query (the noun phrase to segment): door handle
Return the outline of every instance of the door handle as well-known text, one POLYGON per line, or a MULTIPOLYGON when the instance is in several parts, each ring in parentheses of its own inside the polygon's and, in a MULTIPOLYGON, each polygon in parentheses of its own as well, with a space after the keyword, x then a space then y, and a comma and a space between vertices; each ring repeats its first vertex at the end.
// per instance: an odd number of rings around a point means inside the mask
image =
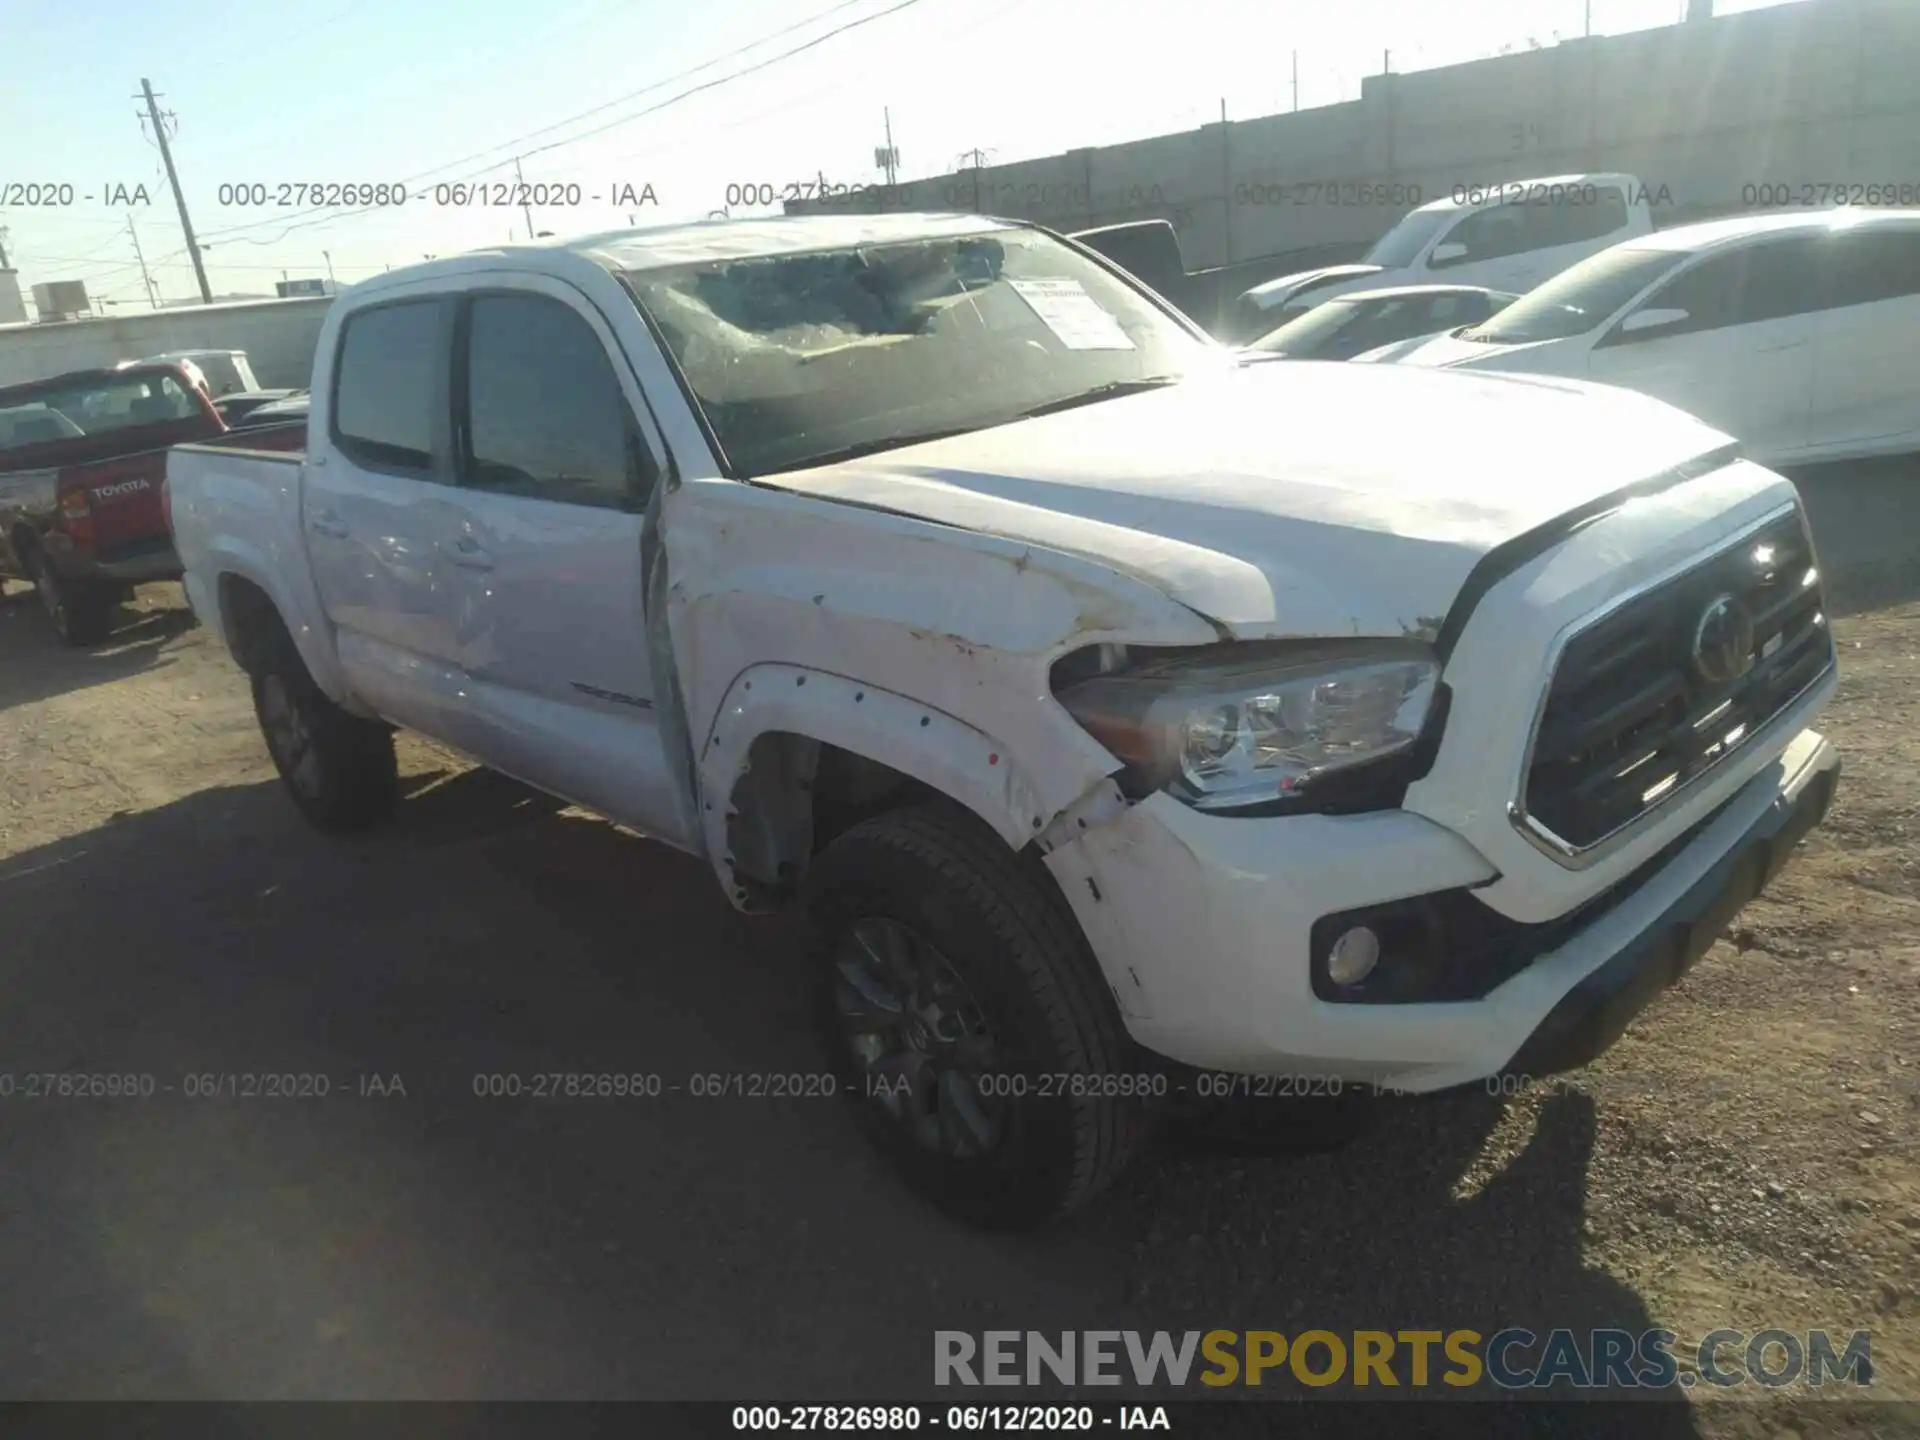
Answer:
POLYGON ((451 545, 441 545, 442 551, 453 563, 462 567, 477 570, 492 570, 495 564, 494 557, 469 537, 462 537, 451 545))
POLYGON ((344 538, 350 534, 349 527, 332 512, 322 512, 310 517, 308 523, 311 530, 321 535, 336 538, 344 538))
POLYGON ((1806 345, 1807 341, 1803 339, 1798 341, 1789 342, 1775 346, 1761 347, 1758 353, 1767 354, 1782 353, 1802 348, 1806 345))

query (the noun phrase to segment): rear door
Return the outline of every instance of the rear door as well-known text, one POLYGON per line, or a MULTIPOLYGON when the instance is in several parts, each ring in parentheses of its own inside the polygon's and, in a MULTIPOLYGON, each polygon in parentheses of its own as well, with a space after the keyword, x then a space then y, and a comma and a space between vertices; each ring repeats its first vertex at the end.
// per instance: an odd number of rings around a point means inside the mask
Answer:
POLYGON ((1808 438, 1810 459, 1872 450, 1920 449, 1920 228, 1876 225, 1831 237, 1832 286, 1814 338, 1813 397, 1808 438))
POLYGON ((325 442, 311 446, 303 484, 302 511, 312 572, 354 691, 387 718, 472 750, 478 737, 455 642, 453 568, 443 548, 462 524, 461 497, 453 485, 448 392, 454 301, 438 294, 405 295, 349 313, 338 335, 325 442))
POLYGON ((465 515, 449 551, 457 600, 455 638, 488 737, 480 753, 495 767, 635 827, 668 837, 679 830, 679 809, 658 730, 642 588, 641 537, 645 507, 664 465, 664 448, 610 327, 585 296, 558 280, 516 274, 464 295, 455 340, 455 460, 465 515))

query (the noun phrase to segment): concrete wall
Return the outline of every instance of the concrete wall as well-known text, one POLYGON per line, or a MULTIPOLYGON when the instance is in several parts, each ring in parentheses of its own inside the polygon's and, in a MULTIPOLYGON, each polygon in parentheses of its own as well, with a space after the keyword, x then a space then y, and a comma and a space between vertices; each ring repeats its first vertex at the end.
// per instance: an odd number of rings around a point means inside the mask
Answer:
POLYGON ((259 382, 269 388, 308 386, 319 329, 333 297, 278 300, 150 312, 45 324, 0 325, 0 385, 19 383, 74 370, 114 365, 120 361, 185 349, 238 349, 246 351, 259 382))
POLYGON ((1805 0, 1797 4, 1612 38, 1603 37, 1413 74, 1369 77, 1357 101, 922 181, 887 191, 788 206, 794 211, 974 208, 1070 229, 1127 219, 1166 218, 1176 223, 1188 266, 1195 269, 1321 245, 1370 241, 1420 201, 1445 197, 1455 186, 1590 170, 1623 170, 1642 177, 1661 221, 1755 207, 1751 185, 1920 184, 1920 5, 1911 0, 1805 0))

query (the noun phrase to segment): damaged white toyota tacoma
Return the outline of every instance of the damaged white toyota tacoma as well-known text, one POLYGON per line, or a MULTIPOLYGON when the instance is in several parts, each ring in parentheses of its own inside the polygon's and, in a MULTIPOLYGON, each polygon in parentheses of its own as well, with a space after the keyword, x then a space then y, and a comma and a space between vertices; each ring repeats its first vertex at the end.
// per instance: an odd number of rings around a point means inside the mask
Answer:
POLYGON ((1835 659, 1809 533, 1793 486, 1687 415, 1652 400, 1575 382, 1331 364, 1244 365, 1091 253, 1039 228, 972 217, 895 215, 707 223, 489 251, 397 270, 346 291, 320 334, 305 451, 248 450, 250 432, 170 453, 168 491, 191 604, 247 671, 269 752, 300 810, 328 830, 369 826, 396 804, 393 727, 413 728, 521 780, 704 859, 739 909, 801 905, 835 1083, 873 1138, 926 1195, 977 1223, 1030 1226, 1084 1203, 1114 1175, 1159 1115, 1251 1095, 1313 1101, 1385 1087, 1417 1093, 1585 1064, 1706 948, 1827 812, 1840 762, 1811 722, 1835 686, 1835 659))

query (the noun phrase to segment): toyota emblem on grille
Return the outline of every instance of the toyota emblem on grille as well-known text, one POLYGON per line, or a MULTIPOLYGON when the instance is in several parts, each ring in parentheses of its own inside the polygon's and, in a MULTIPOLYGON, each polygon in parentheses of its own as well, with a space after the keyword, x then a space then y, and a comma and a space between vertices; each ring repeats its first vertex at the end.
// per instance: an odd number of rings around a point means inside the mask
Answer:
POLYGON ((1727 685, 1740 678, 1753 668, 1755 631, 1753 616, 1739 599, 1730 594, 1723 594, 1713 599, 1703 611, 1696 625, 1692 645, 1692 661, 1703 679, 1714 685, 1727 685))

